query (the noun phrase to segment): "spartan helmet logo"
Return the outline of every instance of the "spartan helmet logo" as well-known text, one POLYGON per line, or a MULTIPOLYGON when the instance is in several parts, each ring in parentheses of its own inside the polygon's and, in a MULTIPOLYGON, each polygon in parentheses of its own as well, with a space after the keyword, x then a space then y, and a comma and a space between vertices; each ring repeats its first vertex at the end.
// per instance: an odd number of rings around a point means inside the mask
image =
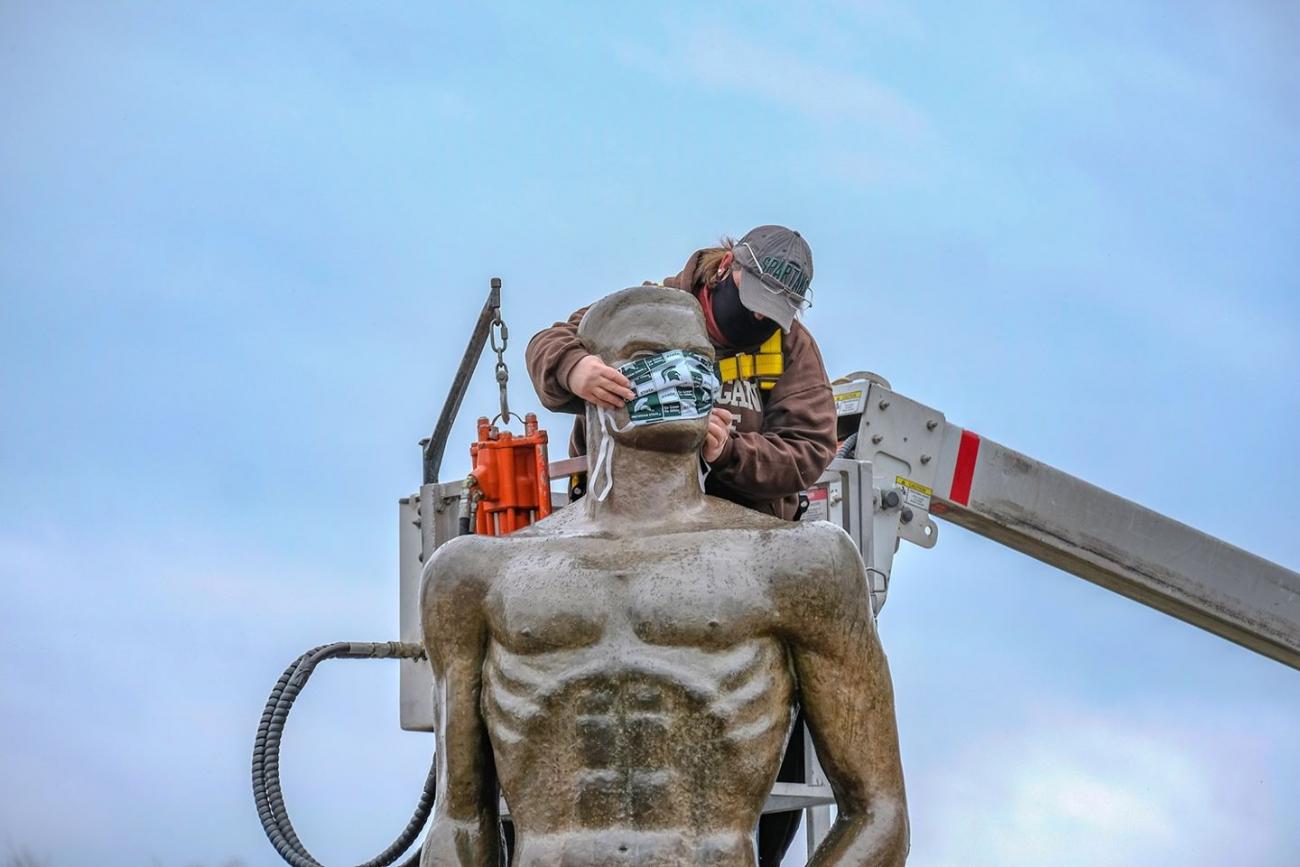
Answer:
POLYGON ((630 423, 639 424, 681 418, 692 418, 709 415, 718 384, 711 360, 704 356, 680 350, 669 350, 657 355, 638 359, 623 365, 618 369, 628 378, 637 394, 628 407, 630 423))

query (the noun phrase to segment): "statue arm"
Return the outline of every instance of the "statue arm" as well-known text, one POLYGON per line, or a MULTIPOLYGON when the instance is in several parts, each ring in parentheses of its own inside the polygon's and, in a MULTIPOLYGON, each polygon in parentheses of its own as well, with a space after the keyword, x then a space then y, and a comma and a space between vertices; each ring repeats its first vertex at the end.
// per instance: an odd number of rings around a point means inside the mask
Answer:
POLYGON ((904 865, 909 847, 909 831, 891 679, 870 606, 864 566, 849 537, 838 530, 807 550, 831 550, 826 572, 811 578, 803 571, 797 588, 791 588, 790 610, 799 612, 788 640, 807 722, 822 766, 835 794, 839 814, 828 836, 809 861, 810 865, 904 865))
POLYGON ((497 787, 491 747, 479 707, 486 632, 483 610, 483 582, 467 570, 469 558, 459 555, 464 543, 454 541, 438 551, 426 568, 423 581, 421 607, 425 647, 433 670, 436 725, 437 792, 431 828, 423 848, 421 867, 497 867, 499 856, 497 787))

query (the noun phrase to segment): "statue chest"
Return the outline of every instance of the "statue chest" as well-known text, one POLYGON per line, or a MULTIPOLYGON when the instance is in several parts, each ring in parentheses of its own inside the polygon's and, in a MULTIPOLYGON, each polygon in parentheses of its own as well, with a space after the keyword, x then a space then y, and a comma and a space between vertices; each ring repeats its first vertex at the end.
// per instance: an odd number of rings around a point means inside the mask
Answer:
POLYGON ((487 615, 494 640, 513 653, 529 654, 590 647, 609 641, 629 640, 654 645, 718 649, 767 635, 772 619, 766 568, 757 552, 748 552, 743 545, 706 546, 695 543, 692 536, 671 536, 616 545, 604 540, 571 540, 562 545, 538 544, 504 559, 487 598, 487 615))

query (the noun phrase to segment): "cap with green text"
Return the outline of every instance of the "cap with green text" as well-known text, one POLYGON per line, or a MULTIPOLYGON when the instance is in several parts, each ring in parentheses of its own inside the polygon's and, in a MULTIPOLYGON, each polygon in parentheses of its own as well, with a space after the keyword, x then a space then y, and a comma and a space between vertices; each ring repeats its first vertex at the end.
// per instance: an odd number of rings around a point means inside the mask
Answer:
POLYGON ((783 330, 789 331, 796 315, 810 305, 813 265, 810 247, 798 232, 782 226, 766 225, 751 229, 734 247, 735 261, 745 272, 740 281, 739 292, 741 303, 750 310, 768 317, 777 322, 783 330))

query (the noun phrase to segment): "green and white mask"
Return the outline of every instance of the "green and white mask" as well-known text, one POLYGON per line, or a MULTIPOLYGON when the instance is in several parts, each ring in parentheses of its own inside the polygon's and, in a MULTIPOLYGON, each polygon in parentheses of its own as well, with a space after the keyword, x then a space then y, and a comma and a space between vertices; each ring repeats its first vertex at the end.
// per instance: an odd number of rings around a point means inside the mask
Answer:
POLYGON ((719 384, 712 362, 706 357, 689 351, 675 349, 652 356, 640 358, 622 365, 618 368, 628 379, 636 395, 629 408, 629 422, 632 426, 682 419, 703 417, 710 413, 719 384))
POLYGON ((617 368, 629 381, 636 395, 628 404, 629 421, 622 429, 615 426, 607 409, 597 406, 598 419, 603 434, 593 469, 593 493, 598 501, 603 501, 612 489, 612 455, 614 443, 611 433, 621 433, 638 426, 706 417, 710 414, 720 385, 711 360, 707 357, 690 351, 674 349, 623 364, 617 368), (603 470, 605 478, 604 490, 596 491, 603 470))

